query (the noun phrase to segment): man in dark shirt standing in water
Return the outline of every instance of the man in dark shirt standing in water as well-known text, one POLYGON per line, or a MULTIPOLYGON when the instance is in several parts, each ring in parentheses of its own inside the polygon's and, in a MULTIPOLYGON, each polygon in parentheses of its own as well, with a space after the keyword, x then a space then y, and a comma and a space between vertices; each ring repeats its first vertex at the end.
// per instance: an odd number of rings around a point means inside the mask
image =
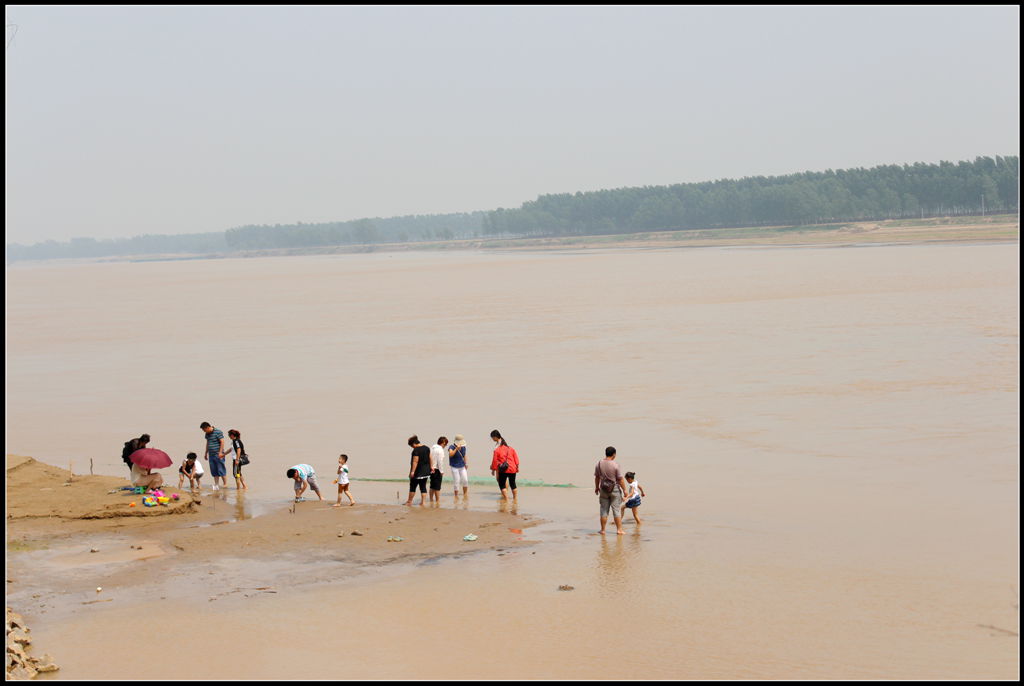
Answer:
POLYGON ((431 473, 430 449, 419 441, 418 436, 414 435, 408 439, 408 444, 412 449, 411 458, 409 495, 405 505, 412 505, 415 490, 419 488, 421 497, 420 506, 424 505, 427 488, 427 480, 431 473))

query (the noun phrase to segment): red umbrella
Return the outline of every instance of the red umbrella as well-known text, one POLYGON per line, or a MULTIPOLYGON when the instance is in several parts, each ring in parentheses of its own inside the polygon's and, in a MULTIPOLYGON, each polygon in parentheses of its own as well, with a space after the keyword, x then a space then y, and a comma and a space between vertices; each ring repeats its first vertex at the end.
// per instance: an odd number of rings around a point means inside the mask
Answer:
POLYGON ((168 467, 172 465, 172 460, 164 451, 157 449, 143 448, 132 453, 129 458, 132 462, 141 468, 150 469, 156 469, 168 467))

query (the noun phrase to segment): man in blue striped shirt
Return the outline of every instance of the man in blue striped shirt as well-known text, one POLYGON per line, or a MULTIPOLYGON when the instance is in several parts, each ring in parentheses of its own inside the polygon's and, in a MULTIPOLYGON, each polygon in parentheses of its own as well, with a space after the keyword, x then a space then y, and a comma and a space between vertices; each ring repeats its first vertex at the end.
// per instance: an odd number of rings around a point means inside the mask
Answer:
POLYGON ((200 426, 206 435, 207 444, 204 454, 210 465, 210 470, 213 480, 213 491, 218 490, 217 482, 219 477, 222 486, 226 489, 226 468, 224 458, 224 437, 223 432, 204 421, 200 426))

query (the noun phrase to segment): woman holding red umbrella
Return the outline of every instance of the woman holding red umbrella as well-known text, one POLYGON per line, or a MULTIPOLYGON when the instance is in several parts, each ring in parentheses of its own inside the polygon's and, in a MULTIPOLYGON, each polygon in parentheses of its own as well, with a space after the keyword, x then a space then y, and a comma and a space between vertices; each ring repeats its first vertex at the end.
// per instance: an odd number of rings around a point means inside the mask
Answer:
POLYGON ((145 448, 134 451, 130 456, 132 464, 132 486, 154 489, 159 488, 163 483, 162 475, 152 470, 170 466, 172 462, 171 458, 163 451, 156 449, 145 448))

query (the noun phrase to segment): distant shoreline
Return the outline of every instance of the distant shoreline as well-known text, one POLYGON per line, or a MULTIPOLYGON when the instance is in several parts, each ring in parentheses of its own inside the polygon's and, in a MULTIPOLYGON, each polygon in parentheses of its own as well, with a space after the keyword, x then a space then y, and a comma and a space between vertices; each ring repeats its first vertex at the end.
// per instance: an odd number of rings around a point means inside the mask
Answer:
POLYGON ((752 248, 843 247, 948 243, 996 243, 1019 242, 1019 218, 1016 214, 991 216, 951 217, 917 220, 909 219, 839 223, 803 226, 754 227, 649 232, 620 234, 523 238, 480 238, 425 242, 283 248, 202 254, 161 254, 17 261, 9 264, 142 262, 381 253, 399 253, 419 251, 448 251, 543 252, 581 250, 743 247, 752 248))

